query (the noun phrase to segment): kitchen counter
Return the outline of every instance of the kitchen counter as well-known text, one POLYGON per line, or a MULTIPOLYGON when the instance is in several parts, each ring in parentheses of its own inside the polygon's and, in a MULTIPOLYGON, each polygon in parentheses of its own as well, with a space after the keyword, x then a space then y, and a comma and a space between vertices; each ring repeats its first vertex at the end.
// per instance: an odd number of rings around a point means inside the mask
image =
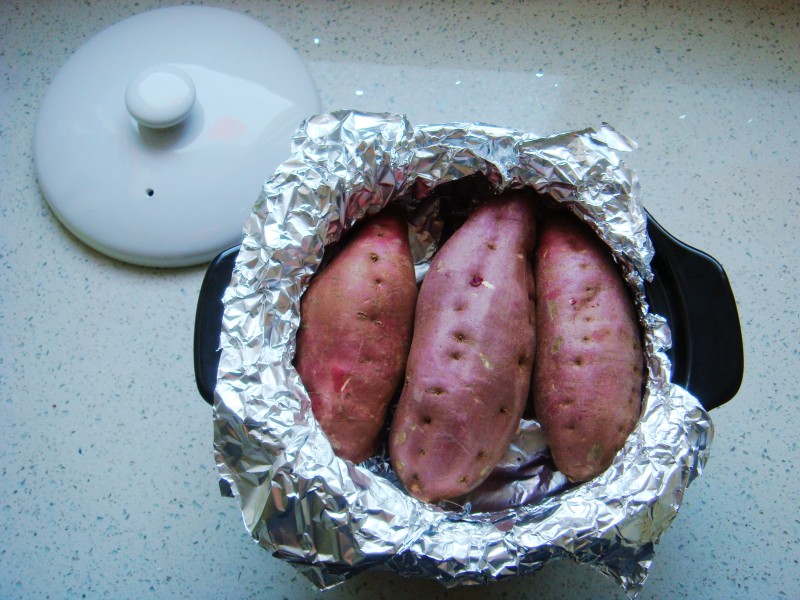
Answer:
MULTIPOLYGON (((710 2, 683 9, 653 3, 581 2, 271 2, 232 0, 203 3, 243 12, 274 28, 301 54, 318 88, 323 111, 345 108, 405 113, 413 124, 449 121, 480 121, 546 134, 609 123, 640 145, 626 160, 639 174, 646 208, 677 238, 714 256, 725 267, 737 300, 745 346, 745 377, 736 398, 711 413, 716 430, 706 471, 688 488, 679 516, 660 542, 641 599, 800 597, 800 524, 795 507, 800 497, 800 399, 797 392, 800 367, 800 259, 800 110, 800 6, 791 2, 710 2)), ((0 142, 1 320, 0 519, 0 598, 420 598, 625 598, 615 583, 597 571, 562 559, 535 574, 481 588, 444 589, 440 584, 369 572, 322 594, 287 564, 259 548, 245 532, 236 502, 220 495, 212 450, 211 408, 198 395, 193 375, 192 346, 195 309, 205 266, 165 270, 130 266, 90 250, 59 223, 42 194, 34 173, 33 138, 38 109, 51 80, 72 53, 99 31, 128 16, 173 2, 3 0, 0 4, 0 142)))

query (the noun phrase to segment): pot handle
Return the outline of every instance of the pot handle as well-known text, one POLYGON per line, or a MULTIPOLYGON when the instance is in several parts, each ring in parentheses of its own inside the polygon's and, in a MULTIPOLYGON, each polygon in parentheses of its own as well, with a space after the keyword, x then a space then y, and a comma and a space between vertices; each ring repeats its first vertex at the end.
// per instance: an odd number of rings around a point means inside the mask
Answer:
MULTIPOLYGON (((644 286, 651 311, 665 317, 671 329, 673 346, 666 352, 672 363, 672 381, 688 390, 708 411, 727 402, 736 395, 743 379, 743 346, 739 318, 733 293, 725 271, 714 258, 677 240, 662 227, 648 213, 648 232, 656 252, 651 265, 655 278, 644 286)), ((220 253, 209 266, 201 287, 197 308, 194 337, 194 365, 196 381, 200 394, 209 404, 213 404, 220 353, 220 339, 223 310, 222 297, 230 281, 239 247, 235 246, 220 253)))
POLYGON ((200 290, 195 320, 194 343, 194 367, 196 383, 200 394, 209 404, 213 405, 217 374, 221 351, 220 340, 223 312, 222 296, 230 283, 236 259, 240 246, 237 245, 222 252, 213 260, 206 272, 200 290))
POLYGON ((655 252, 651 265, 654 275, 653 281, 644 285, 651 312, 664 316, 667 320, 672 334, 672 348, 666 352, 672 363, 672 382, 686 389, 699 400, 705 409, 710 410, 727 402, 735 396, 743 380, 743 344, 739 318, 732 289, 723 267, 712 257, 679 241, 658 224, 648 213, 648 230, 655 252))

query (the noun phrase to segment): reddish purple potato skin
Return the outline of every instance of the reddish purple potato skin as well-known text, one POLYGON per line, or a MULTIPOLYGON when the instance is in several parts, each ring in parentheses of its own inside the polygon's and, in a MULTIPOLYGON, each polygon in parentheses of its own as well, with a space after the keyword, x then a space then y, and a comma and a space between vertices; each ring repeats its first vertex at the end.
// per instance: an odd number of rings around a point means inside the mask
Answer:
POLYGON ((311 398, 313 413, 338 456, 357 463, 367 459, 375 452, 389 405, 402 380, 411 340, 417 291, 414 267, 409 245, 407 224, 400 211, 387 209, 368 219, 326 267, 315 276, 301 300, 301 325, 298 332, 295 366, 311 398))
POLYGON ((458 497, 480 484, 500 460, 517 428, 527 400, 535 342, 532 259, 535 242, 535 218, 532 199, 522 192, 509 192, 480 206, 435 255, 420 291, 404 388, 391 426, 389 451, 394 469, 407 491, 419 500, 431 502, 458 497))
POLYGON ((555 464, 571 481, 586 481, 606 470, 635 427, 640 415, 643 380, 643 356, 640 331, 631 296, 608 250, 589 228, 569 214, 554 214, 540 220, 535 264, 537 340, 532 392, 536 415, 547 437, 555 464))

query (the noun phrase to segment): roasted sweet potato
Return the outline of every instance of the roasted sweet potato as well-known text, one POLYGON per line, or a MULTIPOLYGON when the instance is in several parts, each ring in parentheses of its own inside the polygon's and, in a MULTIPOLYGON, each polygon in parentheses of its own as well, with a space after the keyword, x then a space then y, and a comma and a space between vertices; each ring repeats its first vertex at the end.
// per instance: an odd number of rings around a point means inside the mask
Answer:
POLYGON ((417 305, 413 339, 407 367, 405 383, 390 430, 390 453, 393 467, 409 493, 422 501, 435 501, 461 496, 482 482, 501 458, 519 424, 530 384, 535 335, 531 260, 535 241, 535 216, 531 199, 526 193, 514 191, 484 202, 439 250, 422 285, 417 305))
POLYGON ((593 231, 570 213, 555 212, 540 220, 535 264, 537 341, 532 392, 536 415, 548 439, 555 464, 571 481, 587 481, 607 469, 635 426, 639 418, 643 384, 643 356, 640 331, 632 297, 608 249, 593 231))
POLYGON ((407 225, 401 211, 390 208, 364 222, 334 258, 314 278, 302 298, 295 365, 312 401, 312 411, 338 456, 357 463, 374 453, 386 416, 387 408, 402 380, 411 339, 417 291, 413 262, 409 245, 407 225))

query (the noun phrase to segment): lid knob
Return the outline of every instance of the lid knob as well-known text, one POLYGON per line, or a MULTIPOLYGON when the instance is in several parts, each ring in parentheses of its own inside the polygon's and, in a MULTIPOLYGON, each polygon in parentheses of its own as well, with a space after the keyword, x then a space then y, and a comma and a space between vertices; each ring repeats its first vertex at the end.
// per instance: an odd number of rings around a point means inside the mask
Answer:
POLYGON ((196 98, 196 89, 193 81, 182 69, 169 65, 161 65, 143 70, 131 80, 126 90, 125 101, 130 115, 140 124, 147 127, 160 129, 173 126, 184 120, 191 110, 196 98))

